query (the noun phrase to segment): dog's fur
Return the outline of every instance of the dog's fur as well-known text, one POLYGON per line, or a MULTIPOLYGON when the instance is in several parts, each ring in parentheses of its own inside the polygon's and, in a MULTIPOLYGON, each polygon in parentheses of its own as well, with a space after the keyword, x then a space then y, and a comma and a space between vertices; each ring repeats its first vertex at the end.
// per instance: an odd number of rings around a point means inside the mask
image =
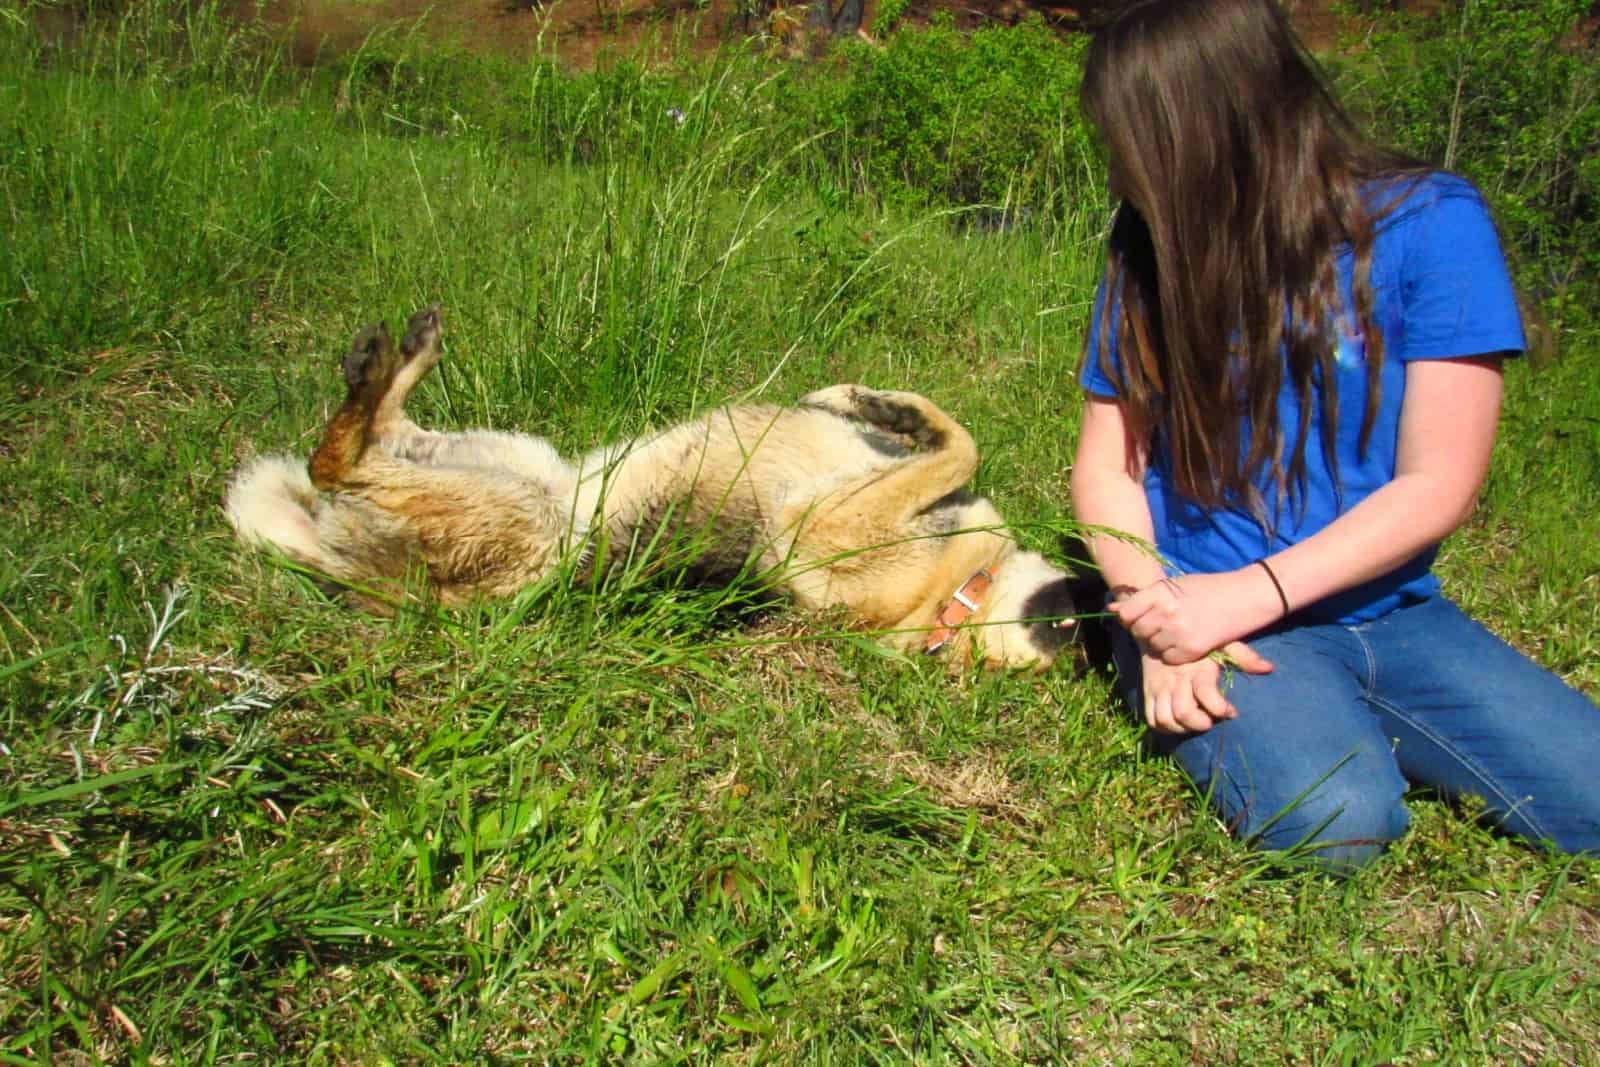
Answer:
POLYGON ((760 404, 728 406, 672 428, 597 449, 572 464, 540 437, 489 431, 438 433, 419 428, 402 411, 408 395, 440 358, 438 308, 413 314, 398 350, 381 322, 360 332, 343 366, 349 392, 307 465, 286 456, 260 457, 239 472, 227 492, 227 516, 245 544, 273 546, 294 560, 356 586, 400 578, 419 560, 441 601, 508 595, 548 574, 564 557, 603 567, 667 544, 691 544, 699 574, 720 578, 746 569, 762 574, 803 609, 839 608, 898 648, 921 648, 944 603, 979 569, 995 577, 977 612, 959 628, 944 650, 956 660, 1042 667, 1052 662, 1070 634, 1056 621, 1073 615, 1068 576, 1035 553, 1019 549, 990 502, 960 490, 976 469, 978 455, 969 433, 930 401, 916 394, 838 385, 805 396, 795 408, 760 404))

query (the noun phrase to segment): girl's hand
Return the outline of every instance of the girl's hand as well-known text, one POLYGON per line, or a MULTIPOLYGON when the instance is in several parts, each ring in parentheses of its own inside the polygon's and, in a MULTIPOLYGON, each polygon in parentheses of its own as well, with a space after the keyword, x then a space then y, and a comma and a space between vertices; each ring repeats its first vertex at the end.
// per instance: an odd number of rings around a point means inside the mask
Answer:
POLYGON ((1167 578, 1121 597, 1107 606, 1138 643, 1146 655, 1171 666, 1196 662, 1226 644, 1275 622, 1282 614, 1282 604, 1269 576, 1260 567, 1253 566, 1234 571, 1167 578))
POLYGON ((1272 671, 1272 665, 1242 642, 1233 642, 1220 650, 1220 655, 1177 665, 1170 664, 1147 654, 1142 657, 1143 712, 1148 727, 1164 733, 1198 733, 1207 731, 1218 721, 1234 718, 1238 713, 1223 691, 1224 663, 1250 674, 1260 674, 1272 671))

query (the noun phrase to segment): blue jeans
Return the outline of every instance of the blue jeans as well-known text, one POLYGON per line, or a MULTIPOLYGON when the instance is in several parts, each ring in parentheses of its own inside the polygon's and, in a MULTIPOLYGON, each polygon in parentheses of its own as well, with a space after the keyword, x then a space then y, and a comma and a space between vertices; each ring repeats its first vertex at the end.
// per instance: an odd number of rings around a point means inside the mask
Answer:
MULTIPOLYGON (((1174 756, 1235 834, 1264 850, 1304 849, 1307 857, 1333 869, 1351 870, 1369 861, 1406 831, 1410 819, 1403 798, 1409 782, 1484 801, 1490 818, 1507 831, 1564 852, 1600 852, 1600 707, 1501 641, 1441 596, 1364 623, 1291 626, 1248 639, 1250 646, 1276 665, 1269 675, 1232 674, 1226 691, 1239 714, 1201 734, 1151 734, 1157 748, 1174 756)), ((1127 632, 1112 624, 1113 647, 1124 697, 1136 711, 1141 708, 1139 654, 1127 632)))

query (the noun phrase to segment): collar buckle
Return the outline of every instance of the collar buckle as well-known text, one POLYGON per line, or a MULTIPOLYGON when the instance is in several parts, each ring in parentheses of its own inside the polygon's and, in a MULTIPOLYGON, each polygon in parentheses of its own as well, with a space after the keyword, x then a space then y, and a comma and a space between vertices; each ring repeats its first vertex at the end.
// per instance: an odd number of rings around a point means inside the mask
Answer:
POLYGON ((936 616, 934 627, 930 630, 923 654, 934 654, 943 648, 955 635, 957 629, 981 610, 984 598, 991 588, 994 581, 994 569, 982 568, 975 572, 955 590, 936 616))

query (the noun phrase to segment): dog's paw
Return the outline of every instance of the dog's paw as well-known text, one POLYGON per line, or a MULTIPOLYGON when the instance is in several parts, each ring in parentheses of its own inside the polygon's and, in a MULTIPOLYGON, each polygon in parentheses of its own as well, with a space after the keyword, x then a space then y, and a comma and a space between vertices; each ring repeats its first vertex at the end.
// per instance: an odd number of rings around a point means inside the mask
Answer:
POLYGON ((945 438, 943 432, 929 416, 930 403, 920 395, 908 392, 863 390, 855 397, 858 416, 877 428, 909 439, 920 449, 936 449, 943 445, 945 438))
POLYGON ((352 395, 375 400, 388 386, 400 363, 399 355, 394 348, 386 324, 380 321, 364 328, 355 336, 350 352, 343 358, 342 367, 345 380, 352 395))
POLYGON ((862 418, 876 427, 894 433, 917 438, 928 430, 927 420, 923 411, 912 399, 911 394, 882 391, 862 391, 857 397, 857 410, 862 418))
POLYGON ((855 385, 837 385, 809 394, 801 399, 801 404, 819 408, 850 418, 858 419, 882 431, 905 438, 920 448, 937 448, 943 443, 944 435, 929 418, 930 403, 918 394, 906 392, 874 390, 855 385))
POLYGON ((401 342, 401 350, 408 359, 414 358, 420 354, 431 353, 437 348, 442 332, 440 316, 441 307, 437 302, 412 314, 408 320, 406 333, 401 342))

